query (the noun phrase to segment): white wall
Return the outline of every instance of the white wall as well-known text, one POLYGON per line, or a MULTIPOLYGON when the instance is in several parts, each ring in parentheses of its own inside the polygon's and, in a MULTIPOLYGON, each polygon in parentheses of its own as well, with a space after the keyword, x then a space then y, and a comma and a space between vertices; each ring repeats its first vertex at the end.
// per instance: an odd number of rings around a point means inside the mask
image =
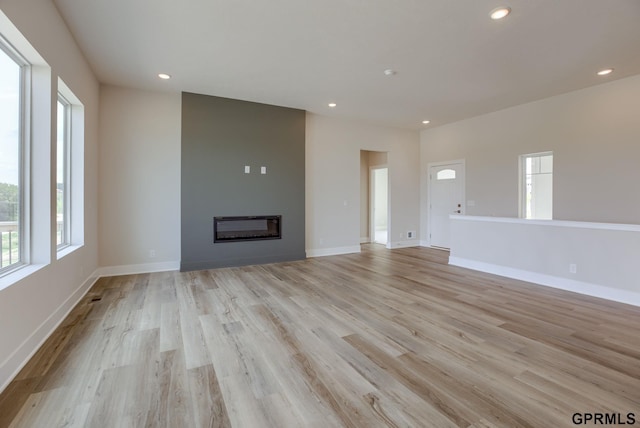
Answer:
POLYGON ((422 239, 426 239, 428 233, 426 225, 427 163, 464 158, 466 162, 466 199, 475 201, 475 206, 466 206, 466 213, 470 215, 518 217, 518 156, 522 154, 550 151, 554 153, 553 192, 553 219, 617 223, 640 223, 640 201, 637 197, 637 185, 640 181, 640 170, 637 166, 640 158, 640 122, 637 115, 640 110, 640 79, 639 75, 446 125, 421 131, 421 199, 422 239))
POLYGON ((404 239, 407 230, 419 230, 419 142, 417 132, 375 126, 352 121, 327 117, 307 113, 306 154, 306 244, 308 256, 354 252, 359 251, 360 233, 360 196, 361 150, 388 152, 389 184, 391 212, 390 233, 392 247, 418 245, 418 241, 404 239))
MULTIPOLYGON (((518 155, 553 150, 553 219, 585 222, 640 224, 640 200, 638 196, 640 143, 640 75, 638 75, 428 130, 421 132, 421 215, 423 240, 427 235, 426 219, 427 207, 427 163, 461 158, 466 160, 466 199, 476 204, 465 208, 467 216, 518 217, 518 155)), ((594 231, 586 227, 572 228, 568 231, 555 228, 538 228, 526 224, 515 227, 513 223, 492 223, 485 220, 479 223, 454 221, 451 253, 452 263, 459 259, 470 260, 462 265, 492 272, 636 304, 640 301, 634 293, 640 292, 634 261, 640 254, 639 234, 628 229, 614 231, 604 236, 602 230, 594 231), (568 274, 569 263, 579 263, 578 274, 568 274)))
POLYGON ((492 217, 451 216, 451 248, 450 263, 456 265, 590 295, 640 306, 640 282, 638 278, 637 263, 640 258, 640 225, 615 225, 599 223, 512 219, 492 217))
POLYGON ((102 275, 129 272, 147 272, 156 270, 177 269, 180 258, 180 165, 181 143, 181 94, 150 92, 103 85, 100 94, 100 212, 100 262, 102 275))
MULTIPOLYGON (((80 100, 85 107, 85 151, 84 155, 85 173, 84 245, 59 260, 55 256, 55 241, 51 247, 51 261, 36 272, 0 291, 0 390, 4 388, 21 367, 95 280, 94 272, 98 265, 97 228, 98 192, 97 170, 98 142, 97 136, 99 87, 96 79, 52 2, 33 0, 3 0, 0 4, 3 12, 51 67, 51 81, 54 86, 59 76, 80 100)), ((53 117, 55 100, 51 104, 53 117)), ((4 26, 0 31, 4 33, 8 29, 4 26)), ((54 159, 51 167, 55 167, 54 159)))
MULTIPOLYGON (((180 95, 149 92, 102 85, 100 108, 100 183, 100 274, 111 274, 176 268, 180 257, 180 95), (156 250, 156 258, 149 258, 150 249, 156 250)), ((418 229, 418 207, 419 141, 417 132, 382 127, 308 114, 306 142, 306 229, 307 249, 314 255, 337 251, 358 251, 360 241, 360 194, 361 150, 388 152, 391 196, 391 226, 395 234, 392 240, 394 246, 417 245, 419 241, 400 238, 400 233, 418 229)))

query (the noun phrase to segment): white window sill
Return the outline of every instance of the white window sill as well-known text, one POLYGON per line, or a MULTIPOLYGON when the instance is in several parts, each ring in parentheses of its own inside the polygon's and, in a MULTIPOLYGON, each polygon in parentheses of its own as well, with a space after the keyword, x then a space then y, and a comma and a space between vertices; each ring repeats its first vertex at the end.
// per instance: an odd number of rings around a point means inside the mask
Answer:
POLYGON ((83 245, 69 245, 64 247, 57 251, 57 260, 59 260, 70 254, 83 247, 83 245))
POLYGON ((20 281, 33 274, 48 265, 44 264, 29 264, 17 269, 14 271, 9 273, 4 276, 0 277, 0 291, 20 281))

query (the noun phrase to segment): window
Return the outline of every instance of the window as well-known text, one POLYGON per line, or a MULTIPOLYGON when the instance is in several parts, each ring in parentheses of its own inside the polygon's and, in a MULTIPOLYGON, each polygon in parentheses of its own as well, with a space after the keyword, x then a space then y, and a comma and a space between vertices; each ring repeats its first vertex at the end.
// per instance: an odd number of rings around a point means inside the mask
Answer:
POLYGON ((27 71, 27 63, 0 38, 0 227, 1 243, 0 276, 25 262, 25 229, 28 223, 24 207, 24 202, 27 198, 27 189, 24 185, 26 153, 24 129, 25 107, 25 83, 27 71))
POLYGON ((59 93, 57 104, 57 132, 56 155, 56 243, 58 250, 70 244, 70 181, 70 142, 71 120, 71 104, 59 93))
POLYGON ((529 219, 552 219, 553 159, 553 154, 549 152, 520 156, 520 170, 521 174, 520 187, 520 197, 521 201, 520 212, 520 216, 529 219))
POLYGON ((439 180, 446 180, 455 179, 456 177, 456 171, 452 169, 445 169, 438 172, 437 175, 436 179, 439 180))
POLYGON ((62 258, 84 243, 84 106, 62 79, 58 78, 57 118, 56 171, 56 182, 55 186, 56 198, 56 243, 58 251, 57 257, 62 258))

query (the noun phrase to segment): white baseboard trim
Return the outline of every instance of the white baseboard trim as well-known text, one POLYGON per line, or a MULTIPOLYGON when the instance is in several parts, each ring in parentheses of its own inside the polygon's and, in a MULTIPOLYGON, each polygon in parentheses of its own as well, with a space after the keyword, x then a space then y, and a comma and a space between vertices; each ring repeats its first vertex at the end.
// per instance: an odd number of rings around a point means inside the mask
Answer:
POLYGON ((122 275, 126 275, 148 273, 180 270, 180 261, 168 261, 166 262, 150 263, 131 265, 125 265, 104 267, 98 268, 97 273, 99 277, 104 277, 122 275))
POLYGON ((398 241, 392 242, 387 245, 387 248, 392 249, 398 248, 415 247, 420 246, 420 242, 414 239, 410 240, 398 241))
POLYGON ((636 306, 640 306, 640 293, 626 290, 618 289, 590 283, 539 273, 482 262, 456 257, 449 257, 449 264, 475 270, 524 281, 591 296, 636 306))
POLYGON ((362 237, 361 236, 360 241, 361 244, 370 243, 370 238, 368 237, 362 237))
POLYGON ((339 247, 320 249, 306 249, 306 255, 308 258, 328 256, 345 254, 356 253, 362 252, 359 245, 357 246, 351 246, 339 247))
POLYGON ((0 365, 0 380, 5 380, 0 387, 0 393, 6 388, 44 343, 66 318, 69 314, 97 281, 99 277, 96 271, 87 278, 68 298, 19 345, 17 349, 8 356, 0 365))

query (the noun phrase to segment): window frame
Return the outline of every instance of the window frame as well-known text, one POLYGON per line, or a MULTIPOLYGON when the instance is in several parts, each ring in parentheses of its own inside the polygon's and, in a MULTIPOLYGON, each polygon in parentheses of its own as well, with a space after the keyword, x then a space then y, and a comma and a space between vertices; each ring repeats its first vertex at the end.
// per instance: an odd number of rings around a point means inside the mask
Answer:
POLYGON ((56 110, 56 127, 58 123, 58 103, 62 104, 64 113, 63 122, 64 127, 62 144, 63 144, 63 193, 64 197, 63 202, 63 221, 61 242, 58 243, 57 199, 58 159, 58 143, 57 136, 59 131, 57 128, 56 137, 56 179, 54 185, 56 196, 56 209, 54 212, 56 236, 56 244, 57 252, 71 245, 71 236, 72 212, 71 208, 72 198, 72 185, 71 178, 72 164, 71 166, 72 159, 71 155, 72 147, 71 143, 72 139, 72 103, 59 91, 57 95, 56 110))
POLYGON ((30 193, 30 113, 31 107, 30 103, 31 63, 0 33, 0 50, 16 63, 20 70, 19 79, 19 86, 18 151, 18 241, 18 261, 0 269, 0 279, 22 268, 30 263, 30 193))
MULTIPOLYGON (((547 156, 551 156, 553 160, 553 151, 545 151, 542 152, 523 154, 519 156, 519 181, 518 179, 519 187, 519 217, 523 219, 542 220, 546 220, 538 217, 534 217, 528 218, 527 215, 527 176, 526 165, 527 159, 547 156)), ((551 219, 553 219, 553 196, 551 202, 551 219)), ((551 172, 552 180, 551 188, 553 193, 553 166, 551 172)))
MULTIPOLYGON (((84 139, 85 121, 85 114, 84 105, 62 78, 58 77, 57 88, 57 93, 68 103, 67 108, 67 173, 66 177, 68 185, 67 190, 67 201, 67 245, 57 247, 56 260, 61 259, 84 245, 84 191, 85 187, 84 178, 84 163, 85 143, 84 139)), ((53 235, 53 242, 57 242, 57 231, 53 235)), ((52 184, 51 189, 55 190, 58 185, 52 184)), ((57 224, 52 215, 51 224, 57 224)))

